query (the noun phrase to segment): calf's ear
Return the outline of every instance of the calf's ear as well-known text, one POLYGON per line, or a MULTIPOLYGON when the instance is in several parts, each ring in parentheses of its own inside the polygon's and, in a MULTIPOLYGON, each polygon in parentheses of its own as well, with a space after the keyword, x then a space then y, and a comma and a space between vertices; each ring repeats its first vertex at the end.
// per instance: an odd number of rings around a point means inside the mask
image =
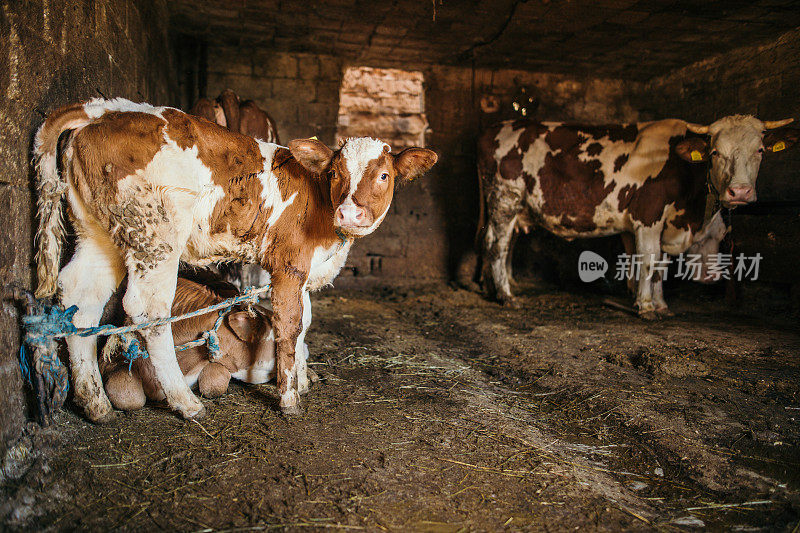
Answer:
POLYGON ((288 147, 291 152, 293 157, 299 162, 308 170, 316 174, 319 174, 326 170, 330 164, 334 154, 332 150, 324 144, 317 140, 313 139, 297 139, 289 142, 288 147))
POLYGON ((783 128, 766 131, 763 139, 764 151, 767 153, 776 153, 792 146, 800 141, 800 129, 794 128, 783 128))
POLYGON ((412 147, 402 151, 394 157, 394 163, 395 169, 400 179, 404 181, 410 181, 421 176, 426 172, 437 162, 438 158, 437 154, 431 150, 422 148, 412 147))
POLYGON ((258 334, 257 319, 253 317, 246 311, 239 311, 228 314, 226 318, 228 325, 234 333, 236 337, 245 342, 254 342, 256 339, 258 334))
POLYGON ((708 150, 708 145, 707 141, 699 137, 691 137, 683 140, 678 143, 675 148, 676 154, 683 159, 692 163, 699 163, 708 161, 709 157, 708 150))

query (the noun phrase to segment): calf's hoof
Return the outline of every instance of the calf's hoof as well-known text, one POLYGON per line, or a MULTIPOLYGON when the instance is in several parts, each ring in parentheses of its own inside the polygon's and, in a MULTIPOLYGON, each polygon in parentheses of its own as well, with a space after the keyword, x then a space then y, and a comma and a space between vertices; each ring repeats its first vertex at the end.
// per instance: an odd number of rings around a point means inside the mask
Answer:
POLYGON ((666 308, 662 308, 656 309, 656 312, 660 318, 665 318, 674 317, 675 315, 672 311, 665 307, 666 308))
POLYGON ((207 413, 206 407, 202 406, 201 405, 201 409, 194 414, 190 416, 185 416, 184 418, 188 420, 201 420, 206 417, 207 413))
POLYGON ((141 381, 126 370, 122 369, 114 372, 106 379, 105 388, 107 394, 113 406, 117 409, 127 411, 141 409, 146 404, 146 396, 141 381))
POLYGON ((301 403, 300 398, 297 391, 291 389, 281 394, 280 406, 282 413, 287 416, 296 416, 302 414, 301 403))
POLYGON ((107 425, 112 423, 116 420, 117 416, 115 412, 112 410, 96 418, 91 419, 92 423, 99 425, 107 425))
POLYGON ((97 424, 107 424, 115 419, 114 409, 100 388, 102 396, 98 396, 86 402, 82 402, 77 396, 75 400, 79 405, 83 405, 83 411, 90 422, 97 424))
POLYGON ((168 396, 168 404, 174 409, 185 419, 194 419, 196 420, 204 417, 206 413, 206 410, 204 406, 194 395, 190 393, 191 398, 189 401, 179 402, 173 402, 168 396))
POLYGON ((310 366, 307 370, 307 374, 309 379, 311 383, 315 383, 319 382, 321 378, 320 378, 319 374, 315 372, 310 366))
POLYGON ((281 411, 284 416, 291 417, 297 417, 302 415, 302 409, 299 403, 295 405, 286 407, 281 406, 281 411))
POLYGON ((215 362, 211 362, 202 370, 198 378, 198 386, 201 396, 209 398, 217 398, 223 395, 227 390, 231 376, 230 372, 222 364, 215 362))

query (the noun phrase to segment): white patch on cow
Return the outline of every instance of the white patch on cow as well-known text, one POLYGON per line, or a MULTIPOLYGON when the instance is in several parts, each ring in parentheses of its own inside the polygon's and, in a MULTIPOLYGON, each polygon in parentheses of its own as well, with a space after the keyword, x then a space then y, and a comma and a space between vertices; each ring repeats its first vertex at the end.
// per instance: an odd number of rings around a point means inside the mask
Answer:
POLYGON ((352 245, 353 239, 348 239, 343 243, 339 241, 328 247, 319 246, 315 248, 312 258, 307 286, 308 291, 315 291, 320 289, 331 283, 339 273, 344 265, 352 245))
POLYGON ((360 235, 366 235, 370 234, 376 230, 382 222, 390 209, 391 205, 389 205, 381 215, 360 235))
POLYGON ((257 175, 262 185, 262 193, 261 191, 262 205, 266 208, 272 208, 267 221, 267 227, 274 225, 288 206, 292 204, 297 195, 296 191, 284 201, 281 192, 277 176, 272 171, 272 166, 275 152, 280 148, 277 144, 266 143, 262 141, 257 141, 258 146, 261 153, 264 158, 263 170, 257 175))
POLYGON ((500 160, 516 148, 520 135, 523 133, 524 129, 519 129, 515 130, 512 126, 512 123, 505 123, 496 137, 499 146, 495 152, 495 157, 499 165, 500 160))
POLYGON ((108 112, 137 112, 150 114, 163 118, 162 114, 164 110, 175 108, 158 107, 145 103, 136 103, 123 98, 116 98, 108 100, 101 98, 95 98, 84 104, 83 108, 85 113, 92 119, 98 118, 108 112))
POLYGON ((344 158, 346 167, 350 176, 350 186, 348 196, 345 202, 349 201, 355 192, 363 176, 367 166, 371 161, 379 158, 384 151, 384 147, 389 147, 389 145, 377 139, 365 137, 347 139, 341 149, 341 156, 344 158))

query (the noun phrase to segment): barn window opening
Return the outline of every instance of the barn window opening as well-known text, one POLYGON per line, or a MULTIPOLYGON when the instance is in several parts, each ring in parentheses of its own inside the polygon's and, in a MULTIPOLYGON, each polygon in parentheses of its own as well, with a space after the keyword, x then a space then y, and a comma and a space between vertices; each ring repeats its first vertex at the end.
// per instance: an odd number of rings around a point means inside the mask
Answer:
POLYGON ((347 69, 344 75, 341 88, 337 125, 337 143, 349 137, 364 136, 376 137, 389 143, 396 150, 411 146, 425 147, 425 135, 429 128, 424 107, 424 78, 422 72, 387 68, 352 67, 347 69))

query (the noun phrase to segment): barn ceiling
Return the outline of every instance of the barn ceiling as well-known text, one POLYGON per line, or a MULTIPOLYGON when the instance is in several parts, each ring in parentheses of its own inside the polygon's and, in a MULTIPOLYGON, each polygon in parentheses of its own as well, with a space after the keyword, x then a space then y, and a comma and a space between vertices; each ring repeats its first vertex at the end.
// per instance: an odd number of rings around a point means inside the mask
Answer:
POLYGON ((265 47, 283 51, 323 53, 343 57, 351 61, 378 66, 440 64, 523 69, 644 80, 733 48, 767 42, 800 25, 800 0, 532 0, 394 0, 390 1, 364 0, 285 1, 267 0, 171 0, 172 24, 177 31, 197 35, 213 43, 265 47))

